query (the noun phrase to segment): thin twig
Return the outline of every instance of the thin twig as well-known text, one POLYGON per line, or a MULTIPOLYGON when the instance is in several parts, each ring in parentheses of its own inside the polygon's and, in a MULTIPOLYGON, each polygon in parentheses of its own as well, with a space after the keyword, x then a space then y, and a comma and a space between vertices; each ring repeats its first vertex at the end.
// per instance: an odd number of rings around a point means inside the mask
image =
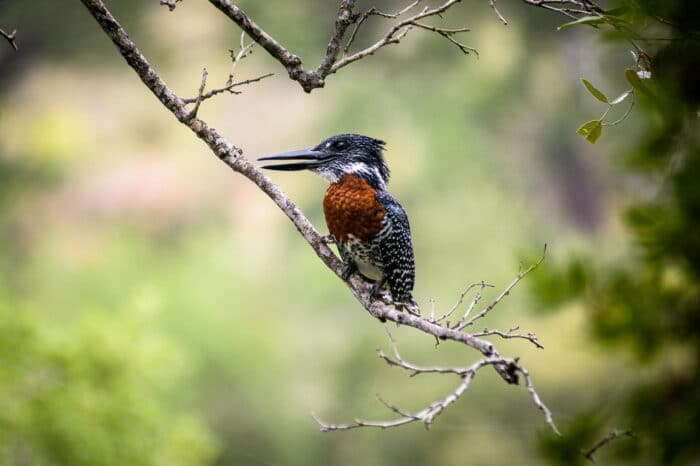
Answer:
MULTIPOLYGON (((382 38, 373 44, 353 54, 349 54, 349 50, 356 38, 359 30, 369 16, 378 16, 393 19, 405 14, 417 5, 420 0, 414 0, 395 14, 386 13, 374 8, 360 14, 354 13, 355 0, 342 0, 335 21, 335 27, 321 62, 316 69, 304 69, 300 58, 282 45, 259 26, 242 10, 230 0, 209 0, 209 2, 221 11, 234 22, 254 41, 285 67, 290 78, 298 82, 306 92, 325 86, 325 77, 336 72, 341 68, 373 54, 385 46, 398 43, 415 27, 426 29, 425 25, 417 27, 413 22, 430 17, 442 18, 442 14, 461 0, 447 0, 441 5, 433 8, 425 7, 421 12, 394 24, 382 38), (349 27, 354 22, 354 27, 343 48, 341 43, 349 27), (342 57, 338 56, 342 47, 342 57)), ((476 50, 457 41, 449 30, 439 31, 437 27, 435 32, 446 38, 455 45, 464 53, 476 53, 476 50)))
MULTIPOLYGON (((444 37, 457 46, 465 54, 472 53, 479 54, 476 50, 459 42, 452 37, 456 32, 465 32, 467 28, 461 28, 453 30, 431 26, 419 22, 420 20, 431 17, 439 17, 451 7, 460 2, 460 0, 447 0, 442 4, 433 8, 426 6, 418 13, 395 23, 383 37, 373 44, 349 56, 347 51, 352 41, 349 41, 345 48, 346 52, 331 68, 329 73, 334 73, 341 68, 375 53, 380 49, 388 45, 399 43, 414 26, 420 28, 435 32, 444 37)), ((414 1, 395 15, 385 13, 373 8, 359 18, 363 22, 369 15, 376 15, 388 18, 397 18, 402 14, 414 7, 418 3, 414 1)))
POLYGON ((424 24, 416 21, 412 23, 416 27, 437 33, 451 42, 457 46, 462 52, 466 54, 473 53, 478 56, 478 52, 475 48, 467 46, 454 39, 453 35, 460 32, 468 32, 471 30, 465 27, 461 28, 447 29, 449 28, 442 28, 424 24))
POLYGON ((234 77, 235 69, 238 63, 243 59, 252 53, 252 47, 256 44, 253 42, 247 45, 244 44, 245 33, 242 31, 240 38, 240 49, 238 53, 234 55, 234 50, 229 50, 230 56, 231 54, 232 63, 229 74, 229 76, 226 82, 226 86, 232 86, 234 82, 234 77))
POLYGON ((187 118, 192 119, 196 117, 200 106, 203 99, 203 94, 206 84, 208 73, 205 67, 204 69, 203 67, 201 83, 198 91, 198 95, 194 101, 195 104, 187 118))
POLYGON ((206 93, 203 93, 206 76, 205 77, 206 70, 204 71, 202 85, 197 96, 192 98, 183 98, 182 101, 186 104, 195 103, 197 110, 202 101, 206 100, 222 93, 227 92, 234 94, 240 94, 240 91, 235 91, 234 88, 253 83, 274 75, 271 73, 267 73, 254 78, 236 82, 234 79, 234 75, 237 64, 243 59, 252 53, 252 48, 255 43, 253 42, 247 45, 244 44, 244 35, 242 32, 240 42, 240 49, 238 53, 233 50, 229 50, 232 61, 232 63, 228 78, 224 87, 214 89, 206 93))
POLYGON ((576 19, 582 16, 593 15, 598 15, 604 11, 595 3, 589 0, 521 0, 527 4, 543 8, 566 16, 572 19, 576 19))
POLYGON ((529 341, 539 349, 544 349, 537 337, 534 333, 521 334, 513 333, 520 328, 517 326, 512 328, 505 332, 499 330, 495 330, 484 329, 482 332, 472 333, 472 336, 478 337, 482 337, 486 336, 495 335, 505 339, 524 339, 529 341))
MULTIPOLYGON (((492 287, 493 285, 488 284, 483 281, 479 283, 475 283, 468 286, 460 295, 456 303, 452 307, 449 311, 444 314, 436 319, 431 318, 431 321, 440 322, 447 318, 455 312, 461 305, 466 295, 472 289, 478 286, 481 287, 480 291, 486 287, 492 287)), ((480 296, 480 292, 476 294, 480 296)))
MULTIPOLYGON (((513 363, 510 359, 481 359, 458 373, 461 381, 456 388, 443 397, 431 403, 425 408, 415 413, 411 413, 401 409, 386 401, 381 396, 377 396, 380 402, 393 412, 401 416, 395 419, 375 421, 360 419, 355 419, 352 423, 336 424, 323 423, 314 413, 311 414, 322 432, 348 430, 363 427, 371 427, 384 429, 421 421, 428 430, 434 421, 447 407, 457 401, 467 389, 479 369, 488 365, 513 363)), ((410 370, 416 367, 402 361, 395 364, 410 370)), ((432 368, 424 368, 426 374, 432 368)), ((457 373, 453 371, 449 373, 457 373)))
POLYGON ((498 295, 494 301, 481 311, 470 319, 460 323, 455 327, 457 330, 461 330, 466 327, 473 325, 475 321, 485 316, 486 315, 497 306, 504 297, 509 295, 512 289, 528 274, 534 270, 545 260, 547 245, 545 244, 542 255, 538 261, 523 271, 519 271, 515 279, 498 295))
POLYGON ((594 462, 593 456, 599 449, 615 439, 626 436, 629 437, 634 437, 634 433, 630 430, 624 430, 622 431, 617 429, 610 432, 589 449, 582 452, 584 457, 592 462, 594 462))
POLYGON ((402 15, 417 5, 422 0, 416 0, 396 13, 392 14, 384 12, 374 7, 372 7, 361 14, 343 50, 343 54, 347 55, 350 47, 354 41, 360 28, 367 19, 369 17, 373 15, 384 17, 384 18, 395 19, 402 15))
POLYGON ((517 371, 520 372, 525 380, 526 387, 534 403, 543 414, 546 422, 556 435, 562 436, 561 435, 553 420, 553 416, 552 413, 546 405, 542 401, 539 395, 535 389, 528 371, 523 366, 517 365, 517 371))
POLYGON ((491 7, 494 11, 497 16, 502 23, 507 26, 509 24, 508 23, 506 19, 500 12, 496 6, 496 3, 495 5, 496 0, 489 0, 489 3, 491 7))
POLYGON ((241 94, 241 92, 233 90, 234 88, 245 85, 260 81, 263 79, 270 77, 274 75, 273 73, 267 73, 257 77, 249 79, 232 83, 220 88, 214 89, 200 96, 192 98, 183 98, 182 101, 187 104, 194 103, 198 100, 203 101, 222 93, 227 92, 234 94, 241 94))

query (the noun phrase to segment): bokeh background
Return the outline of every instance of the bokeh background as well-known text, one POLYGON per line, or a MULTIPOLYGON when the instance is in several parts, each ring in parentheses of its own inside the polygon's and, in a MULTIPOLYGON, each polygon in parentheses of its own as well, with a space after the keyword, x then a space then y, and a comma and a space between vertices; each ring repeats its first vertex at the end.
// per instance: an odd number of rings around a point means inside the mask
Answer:
MULTIPOLYGON (((541 464, 546 425, 523 387, 506 386, 492 371, 481 371, 466 394, 427 431, 419 424, 383 431, 319 432, 310 411, 329 422, 392 417, 375 398, 376 392, 405 409, 420 409, 452 389, 457 381, 445 376, 411 378, 377 359, 375 348, 390 348, 384 327, 360 308, 343 284, 324 267, 281 212, 249 182, 229 170, 149 93, 79 2, 0 2, 0 27, 18 30, 19 52, 0 42, 0 389, 0 462, 9 465, 469 465, 541 464)), ((627 45, 602 42, 595 29, 555 30, 566 19, 510 0, 498 3, 510 25, 504 26, 485 2, 464 2, 446 15, 445 24, 472 28, 460 38, 481 54, 465 56, 439 36, 415 30, 402 42, 328 77, 326 87, 306 94, 260 48, 236 68, 239 79, 274 71, 274 77, 204 103, 199 114, 250 157, 311 145, 340 131, 363 133, 386 140, 392 190, 411 218, 417 265, 416 298, 426 309, 433 298, 439 311, 447 311, 467 284, 484 280, 497 286, 485 296, 490 299, 516 275, 520 262, 536 259, 547 242, 549 249, 543 272, 582 254, 603 265, 629 262, 635 250, 619 213, 631 203, 653 197, 657 186, 623 170, 619 156, 637 139, 649 115, 639 110, 592 145, 575 134, 576 127, 605 110, 579 83, 582 75, 614 96, 628 88, 621 70, 635 65, 627 45)), ((496 341, 503 355, 519 356, 562 427, 594 408, 599 428, 629 427, 618 413, 639 378, 684 359, 681 351, 640 366, 631 354, 595 344, 585 303, 570 301, 551 309, 536 295, 533 274, 482 323, 488 327, 536 332, 546 350, 537 350, 524 341, 496 341)), ((205 65, 211 86, 224 85, 230 64, 227 49, 238 47, 240 31, 207 2, 184 1, 172 13, 154 1, 109 1, 110 8, 167 83, 181 96, 195 96, 205 65)), ((238 5, 310 67, 324 52, 337 2, 303 0, 264 2, 241 0, 238 5)), ((404 358, 420 364, 467 365, 479 355, 409 330, 391 328, 404 358)), ((325 233, 321 205, 324 182, 310 173, 271 173, 272 177, 325 233)), ((358 40, 360 46, 383 34, 387 22, 373 19, 358 40)), ((608 465, 622 460, 607 451, 599 452, 608 465)), ((382 10, 397 10, 401 2, 381 1, 382 10)))

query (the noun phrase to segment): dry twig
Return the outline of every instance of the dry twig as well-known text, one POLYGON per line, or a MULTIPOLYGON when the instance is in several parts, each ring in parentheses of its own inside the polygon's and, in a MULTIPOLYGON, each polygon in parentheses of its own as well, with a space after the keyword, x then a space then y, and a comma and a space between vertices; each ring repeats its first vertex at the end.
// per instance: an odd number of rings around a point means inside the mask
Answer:
POLYGON ((534 333, 521 334, 513 333, 519 329, 519 326, 515 326, 510 329, 506 332, 498 330, 490 330, 486 328, 482 331, 471 334, 476 337, 481 337, 485 336, 496 335, 502 338, 507 339, 524 339, 529 341, 539 349, 544 349, 544 347, 542 346, 534 333))
POLYGON ((521 373, 526 381, 526 387, 535 405, 544 413, 546 421, 550 427, 555 433, 559 434, 558 430, 552 419, 551 411, 542 402, 534 388, 527 371, 518 364, 518 359, 500 358, 486 358, 479 360, 467 367, 429 367, 419 366, 404 360, 399 353, 396 342, 387 330, 392 345, 393 357, 388 356, 382 350, 377 350, 378 356, 391 366, 399 367, 408 371, 411 377, 421 374, 453 374, 458 376, 461 380, 457 387, 442 398, 432 402, 425 408, 415 413, 411 413, 395 406, 377 395, 378 400, 399 417, 394 419, 374 421, 357 419, 350 423, 338 424, 331 424, 323 422, 312 412, 312 416, 323 432, 347 430, 363 427, 389 428, 416 422, 422 422, 426 429, 430 428, 435 419, 450 405, 457 401, 468 388, 480 368, 490 365, 506 365, 513 371, 521 373))
POLYGON ((527 4, 559 13, 572 19, 576 19, 582 16, 598 15, 604 11, 592 0, 521 0, 527 4))
POLYGON ((485 316, 498 305, 503 298, 509 295, 513 288, 528 274, 534 270, 545 260, 547 245, 545 244, 542 255, 539 260, 524 271, 520 270, 515 278, 494 300, 494 301, 481 311, 470 319, 466 321, 467 313, 461 321, 456 324, 454 328, 458 330, 462 330, 466 327, 473 325, 475 321, 485 316))
POLYGON ((373 8, 362 14, 345 48, 345 54, 333 66, 329 72, 333 73, 344 66, 373 54, 385 46, 399 43, 408 33, 411 29, 415 27, 435 32, 447 39, 454 44, 465 54, 474 53, 478 56, 476 49, 465 45, 454 39, 455 34, 468 31, 468 28, 459 28, 451 29, 428 25, 419 21, 436 16, 442 18, 442 14, 462 0, 447 0, 443 4, 433 8, 426 6, 418 13, 395 23, 383 37, 372 45, 353 54, 347 53, 355 38, 360 27, 369 16, 378 16, 395 19, 405 14, 420 2, 415 1, 395 14, 389 14, 373 8))
POLYGON ((634 437, 634 433, 630 430, 626 430, 622 431, 618 430, 613 430, 595 444, 594 446, 587 450, 582 452, 584 457, 594 463, 593 455, 602 447, 618 438, 623 437, 634 437))
POLYGON ((233 90, 237 87, 257 82, 273 75, 272 73, 267 73, 254 78, 248 79, 241 81, 234 81, 234 75, 237 64, 252 53, 253 42, 247 45, 244 44, 244 35, 242 32, 240 42, 240 49, 238 53, 233 50, 229 50, 232 61, 232 63, 226 83, 223 87, 214 89, 206 93, 204 91, 206 85, 207 73, 206 67, 203 71, 200 88, 197 96, 192 98, 183 98, 182 101, 186 104, 194 103, 195 107, 193 108, 191 117, 195 117, 202 101, 206 100, 222 93, 227 92, 240 95, 241 91, 233 90))
POLYGON ((335 27, 320 63, 316 69, 306 70, 302 65, 301 59, 283 46, 247 16, 245 12, 229 0, 209 0, 211 4, 220 10, 234 22, 254 41, 285 67, 290 78, 298 82, 306 92, 325 86, 325 77, 336 72, 341 68, 373 54, 385 46, 398 43, 414 28, 425 29, 436 33, 445 38, 455 45, 464 53, 476 53, 475 49, 459 42, 454 38, 455 34, 468 30, 464 28, 450 29, 419 23, 420 20, 433 17, 440 17, 450 8, 461 0, 446 0, 443 4, 433 8, 426 7, 418 13, 394 24, 384 36, 372 45, 351 55, 349 49, 356 37, 361 25, 371 16, 378 16, 390 19, 396 19, 405 14, 417 5, 420 0, 415 0, 395 14, 384 13, 374 7, 360 14, 354 12, 355 0, 342 0, 335 20, 335 27), (355 25, 344 47, 340 46, 351 24, 355 25))

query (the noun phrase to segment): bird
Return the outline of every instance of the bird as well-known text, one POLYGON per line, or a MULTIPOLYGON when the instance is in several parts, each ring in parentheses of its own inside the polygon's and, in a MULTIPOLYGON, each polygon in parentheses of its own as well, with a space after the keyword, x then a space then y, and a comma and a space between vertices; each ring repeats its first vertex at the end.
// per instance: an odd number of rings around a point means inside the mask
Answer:
POLYGON ((327 226, 332 239, 336 244, 344 265, 343 279, 347 281, 354 272, 375 283, 370 293, 375 298, 386 283, 391 295, 391 300, 396 307, 412 312, 417 308, 412 295, 415 281, 415 261, 408 216, 399 201, 387 191, 390 172, 383 155, 385 141, 358 134, 339 134, 329 137, 313 147, 260 157, 257 161, 286 161, 282 163, 262 165, 263 169, 289 171, 310 170, 329 182, 323 201, 323 209, 327 226))

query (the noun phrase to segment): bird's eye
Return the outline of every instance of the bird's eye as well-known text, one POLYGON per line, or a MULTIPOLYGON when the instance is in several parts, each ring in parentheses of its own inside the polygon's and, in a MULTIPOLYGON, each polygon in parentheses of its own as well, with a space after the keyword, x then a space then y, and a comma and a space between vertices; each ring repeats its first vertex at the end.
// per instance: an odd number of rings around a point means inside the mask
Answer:
POLYGON ((345 148, 346 147, 346 143, 342 141, 337 141, 333 144, 333 148, 337 150, 341 150, 345 148))

